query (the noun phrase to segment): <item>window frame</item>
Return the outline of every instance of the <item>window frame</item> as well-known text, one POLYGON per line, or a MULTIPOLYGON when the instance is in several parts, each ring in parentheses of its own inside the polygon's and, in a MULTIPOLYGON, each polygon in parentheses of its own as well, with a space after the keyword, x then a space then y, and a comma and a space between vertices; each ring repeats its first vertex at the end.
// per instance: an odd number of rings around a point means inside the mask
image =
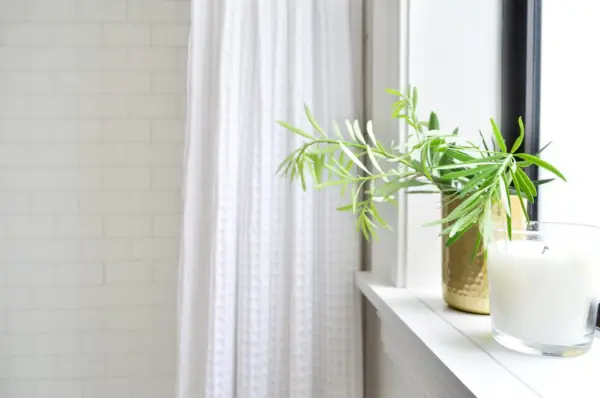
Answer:
MULTIPOLYGON (((501 122, 503 134, 509 148, 519 135, 518 118, 522 117, 526 127, 526 133, 522 152, 534 154, 540 150, 540 90, 541 72, 542 0, 502 0, 502 100, 502 117, 501 122)), ((528 204, 528 212, 533 220, 538 220, 538 199, 536 202, 528 204)), ((538 166, 532 166, 525 170, 532 180, 537 180, 539 176, 538 166)))
MULTIPOLYGON (((501 66, 502 0, 474 3, 470 0, 457 0, 451 3, 402 0, 376 0, 366 19, 372 23, 366 25, 366 56, 371 58, 366 61, 366 118, 372 120, 382 140, 393 139, 398 145, 406 141, 406 126, 396 120, 389 121, 389 99, 382 95, 386 87, 405 87, 409 85, 419 87, 420 109, 437 111, 445 127, 450 128, 460 126, 466 137, 475 140, 479 139, 477 130, 488 125, 490 116, 501 120, 501 66), (466 101, 456 101, 453 92, 464 94, 466 101), (455 29, 457 20, 462 22, 464 29, 455 29), (439 62, 449 57, 452 63, 439 62), (448 79, 448 75, 455 75, 457 79, 448 79), (441 42, 440 37, 449 39, 441 42), (481 33, 473 36, 473 31, 481 33)), ((418 198, 401 193, 398 205, 383 217, 392 224, 393 232, 382 233, 379 240, 372 241, 365 257, 366 268, 398 287, 419 288, 441 288, 441 243, 438 229, 422 226, 439 217, 439 200, 428 195, 418 198)))
MULTIPOLYGON (((499 0, 500 24, 499 40, 500 54, 499 116, 504 136, 510 148, 519 134, 517 119, 522 116, 526 126, 526 136, 521 152, 533 154, 539 152, 540 130, 541 22, 542 0, 499 0)), ((410 29, 412 7, 410 0, 402 0, 396 3, 387 1, 373 3, 365 16, 369 23, 365 23, 367 40, 365 66, 365 116, 384 126, 383 130, 398 142, 403 142, 406 134, 405 127, 386 120, 387 116, 386 100, 381 97, 384 88, 373 80, 385 80, 389 86, 403 87, 413 83, 410 59, 412 47, 410 29), (382 65, 382 54, 386 55, 387 64, 382 65), (379 31, 386 31, 386 36, 378 35, 379 31), (389 48, 396 49, 390 55, 389 48), (386 114, 378 114, 383 108, 386 114)), ((414 257, 407 252, 411 237, 416 235, 420 239, 433 239, 408 221, 411 205, 406 198, 401 197, 399 205, 391 214, 395 229, 381 242, 372 242, 363 248, 365 267, 384 277, 396 286, 408 287, 414 279, 414 257)), ((538 205, 536 200, 528 209, 532 219, 538 219, 538 205)), ((526 170, 531 179, 537 180, 539 173, 536 165, 526 170)))

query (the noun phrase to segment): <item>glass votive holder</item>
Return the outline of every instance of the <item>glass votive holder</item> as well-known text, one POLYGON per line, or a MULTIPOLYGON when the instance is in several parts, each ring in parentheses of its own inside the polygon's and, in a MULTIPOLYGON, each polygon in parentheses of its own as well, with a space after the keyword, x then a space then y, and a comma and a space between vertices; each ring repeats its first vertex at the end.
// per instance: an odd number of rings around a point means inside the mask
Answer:
POLYGON ((598 303, 598 250, 600 246, 600 228, 574 224, 533 222, 521 230, 513 230, 511 241, 504 230, 497 230, 487 248, 487 264, 489 281, 492 334, 496 341, 507 348, 524 353, 565 357, 581 355, 590 349, 594 340, 598 303))

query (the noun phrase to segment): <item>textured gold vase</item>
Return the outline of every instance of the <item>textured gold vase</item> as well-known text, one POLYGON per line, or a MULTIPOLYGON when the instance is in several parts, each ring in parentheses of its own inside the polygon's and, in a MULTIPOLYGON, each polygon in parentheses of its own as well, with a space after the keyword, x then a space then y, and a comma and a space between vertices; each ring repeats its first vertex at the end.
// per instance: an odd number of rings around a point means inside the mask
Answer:
MULTIPOLYGON (((475 225, 459 239, 449 247, 446 247, 446 237, 444 237, 442 247, 443 297, 447 304, 451 307, 461 311, 479 314, 489 314, 489 299, 487 271, 483 253, 478 254, 473 262, 471 259, 476 243, 479 232, 475 225)), ((513 228, 522 228, 526 222, 517 197, 511 197, 511 204, 513 216, 512 221, 513 228)), ((444 218, 462 202, 455 201, 442 209, 444 218)), ((505 215, 498 210, 494 215, 495 222, 500 222, 505 215)))

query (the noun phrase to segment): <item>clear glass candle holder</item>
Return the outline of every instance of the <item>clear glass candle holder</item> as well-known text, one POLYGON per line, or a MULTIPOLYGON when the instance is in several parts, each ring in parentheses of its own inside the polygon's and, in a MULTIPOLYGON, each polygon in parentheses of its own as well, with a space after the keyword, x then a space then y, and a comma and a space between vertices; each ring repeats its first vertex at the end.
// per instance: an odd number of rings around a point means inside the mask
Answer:
POLYGON ((487 248, 487 263, 490 293, 490 306, 492 333, 496 341, 507 348, 524 353, 565 357, 581 355, 591 348, 594 338, 598 304, 599 278, 597 259, 600 246, 600 228, 573 224, 533 222, 523 230, 512 230, 512 240, 508 240, 506 230, 497 230, 487 248))

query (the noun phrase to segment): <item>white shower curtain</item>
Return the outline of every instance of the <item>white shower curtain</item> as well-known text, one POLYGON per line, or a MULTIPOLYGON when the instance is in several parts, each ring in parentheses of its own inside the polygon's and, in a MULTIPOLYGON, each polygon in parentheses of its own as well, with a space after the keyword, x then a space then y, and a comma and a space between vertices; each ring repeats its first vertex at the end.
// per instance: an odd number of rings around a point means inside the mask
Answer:
POLYGON ((362 396, 362 373, 360 300, 353 284, 353 274, 359 267, 359 238, 351 215, 334 211, 343 200, 337 192, 303 192, 273 174, 280 162, 300 141, 274 123, 279 119, 308 128, 303 116, 303 103, 309 104, 322 122, 360 116, 361 30, 361 0, 192 0, 193 18, 190 44, 188 126, 181 260, 179 332, 179 370, 177 398, 334 397, 353 398, 362 396))

